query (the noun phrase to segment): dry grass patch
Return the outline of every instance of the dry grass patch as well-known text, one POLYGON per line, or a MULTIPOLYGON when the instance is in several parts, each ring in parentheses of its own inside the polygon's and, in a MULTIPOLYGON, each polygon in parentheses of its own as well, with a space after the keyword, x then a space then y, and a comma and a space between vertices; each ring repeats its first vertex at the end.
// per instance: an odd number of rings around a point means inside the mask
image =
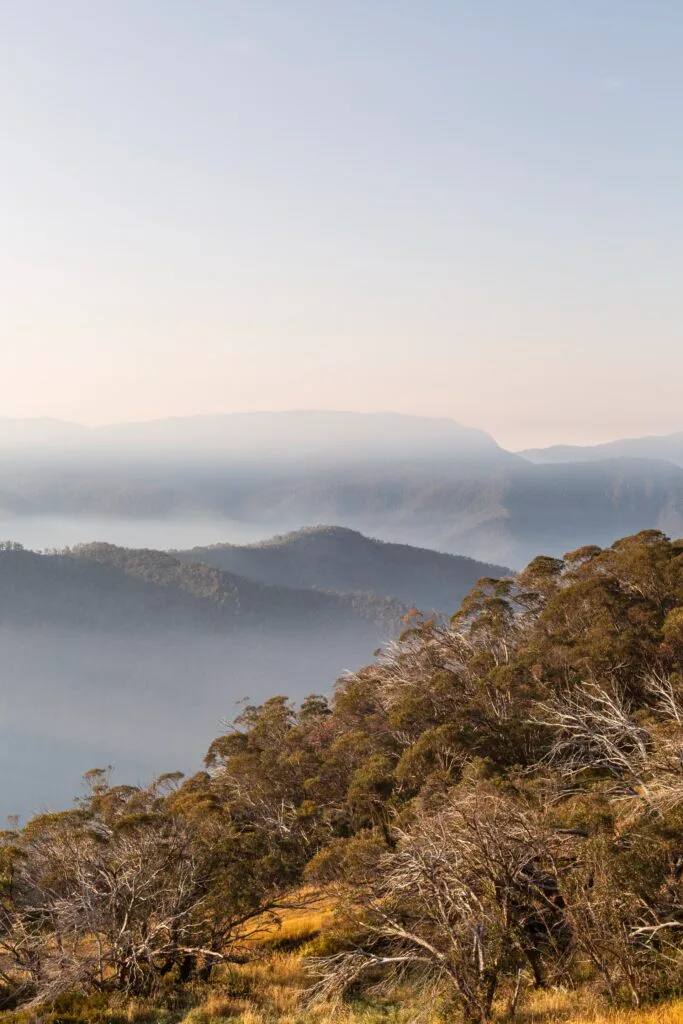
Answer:
POLYGON ((588 990, 582 992, 557 990, 532 993, 520 1008, 516 1018, 517 1024, 683 1024, 683 1000, 677 1000, 638 1010, 622 1010, 606 1008, 604 1002, 588 990))
POLYGON ((328 895, 316 893, 310 890, 303 890, 300 894, 300 902, 305 905, 279 911, 276 916, 267 914, 249 923, 249 931, 241 941, 247 948, 267 947, 274 949, 294 949, 317 936, 332 925, 334 918, 334 905, 328 895))

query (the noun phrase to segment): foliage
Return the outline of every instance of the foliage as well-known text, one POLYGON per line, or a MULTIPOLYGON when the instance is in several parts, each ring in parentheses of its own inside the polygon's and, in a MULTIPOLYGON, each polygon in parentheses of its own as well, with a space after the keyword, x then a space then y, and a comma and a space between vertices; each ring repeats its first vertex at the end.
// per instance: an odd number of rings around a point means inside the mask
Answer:
POLYGON ((181 627, 215 631, 255 628, 276 630, 300 625, 302 621, 331 630, 367 629, 369 637, 384 635, 399 624, 405 608, 397 602, 372 593, 346 594, 261 584, 207 564, 185 561, 165 551, 132 549, 104 543, 93 543, 57 551, 33 552, 9 541, 0 543, 0 614, 5 622, 17 625, 52 625, 62 628, 91 628, 110 630, 146 631, 181 627))
POLYGON ((375 663, 340 680, 331 701, 314 694, 297 709, 282 695, 250 708, 208 749, 205 770, 186 780, 169 775, 144 788, 110 787, 105 773, 91 775, 91 793, 73 811, 38 818, 3 835, 1 857, 0 973, 6 1006, 54 1000, 70 990, 146 996, 218 977, 227 963, 250 962, 278 946, 272 929, 287 908, 314 901, 319 886, 335 904, 335 925, 311 945, 311 931, 292 932, 291 944, 308 944, 308 994, 314 1015, 320 1001, 385 997, 407 985, 412 993, 427 992, 449 1013, 479 1022, 492 1020, 503 1001, 512 1016, 530 987, 594 985, 613 1002, 639 1003, 677 991, 683 964, 683 545, 649 530, 603 550, 586 546, 561 559, 537 558, 517 577, 480 580, 449 623, 411 615, 400 638, 380 652, 375 663))

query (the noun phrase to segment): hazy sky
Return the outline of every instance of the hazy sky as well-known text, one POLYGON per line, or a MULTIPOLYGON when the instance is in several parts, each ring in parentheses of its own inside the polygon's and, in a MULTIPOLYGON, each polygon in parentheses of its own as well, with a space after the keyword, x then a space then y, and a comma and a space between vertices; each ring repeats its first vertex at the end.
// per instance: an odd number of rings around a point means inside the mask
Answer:
POLYGON ((683 4, 678 0, 0 0, 0 415, 55 415, 90 423, 175 414, 314 407, 444 414, 489 430, 505 445, 608 439, 620 435, 683 429, 683 61, 683 4))

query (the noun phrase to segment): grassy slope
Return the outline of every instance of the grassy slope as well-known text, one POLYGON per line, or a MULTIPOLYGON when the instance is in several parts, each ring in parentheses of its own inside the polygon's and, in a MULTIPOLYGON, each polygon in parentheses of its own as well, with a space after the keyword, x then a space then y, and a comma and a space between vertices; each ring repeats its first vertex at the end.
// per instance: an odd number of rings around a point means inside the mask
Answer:
MULTIPOLYGON (((26 1011, 5 1016, 7 1024, 175 1024, 459 1024, 459 1018, 441 1016, 436 1004, 425 998, 417 998, 408 990, 391 998, 332 1007, 323 1005, 305 1008, 305 990, 310 981, 303 967, 303 956, 316 951, 316 945, 333 924, 334 914, 329 904, 323 901, 315 906, 286 913, 278 927, 264 922, 263 931, 250 943, 259 955, 247 965, 226 967, 216 974, 210 987, 197 988, 183 1005, 174 1005, 174 993, 169 991, 164 1008, 140 1002, 106 1006, 94 999, 86 1003, 64 1001, 58 1011, 45 1015, 26 1011)), ((537 991, 528 988, 514 1018, 514 1024, 683 1024, 683 998, 639 1010, 611 1009, 592 989, 537 991)), ((506 1003, 501 1000, 497 1017, 498 1024, 510 1024, 506 1003)))

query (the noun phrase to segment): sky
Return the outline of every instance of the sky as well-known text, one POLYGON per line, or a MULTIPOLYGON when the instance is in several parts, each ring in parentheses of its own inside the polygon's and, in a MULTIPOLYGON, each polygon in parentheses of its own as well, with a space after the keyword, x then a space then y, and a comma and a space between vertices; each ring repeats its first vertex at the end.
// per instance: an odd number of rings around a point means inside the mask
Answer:
POLYGON ((444 415, 488 430, 506 447, 595 441, 683 429, 683 132, 683 4, 675 0, 0 0, 0 416, 54 416, 90 424, 177 415, 302 407, 444 415))

